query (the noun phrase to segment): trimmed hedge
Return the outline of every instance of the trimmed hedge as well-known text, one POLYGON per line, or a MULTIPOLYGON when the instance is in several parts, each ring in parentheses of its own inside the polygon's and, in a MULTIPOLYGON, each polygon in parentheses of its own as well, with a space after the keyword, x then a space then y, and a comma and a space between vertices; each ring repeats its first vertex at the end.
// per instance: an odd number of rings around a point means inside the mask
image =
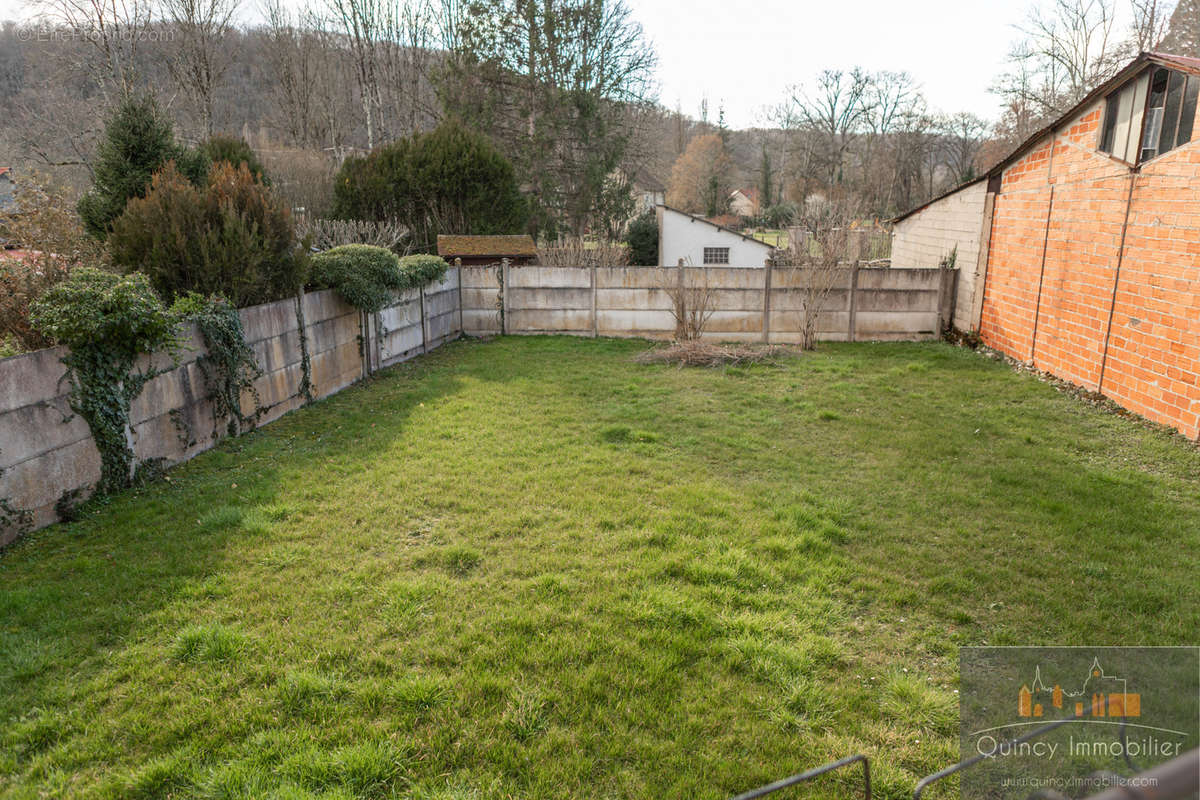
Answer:
POLYGON ((335 289, 344 300, 359 309, 371 313, 380 311, 394 299, 396 293, 420 287, 444 277, 448 265, 442 257, 427 255, 414 255, 400 259, 387 249, 369 245, 352 244, 340 246, 313 256, 311 262, 313 284, 323 287, 335 289))
POLYGON ((441 256, 422 254, 417 254, 404 257, 400 259, 400 268, 406 282, 405 288, 414 288, 424 286, 432 282, 443 280, 449 264, 441 256))

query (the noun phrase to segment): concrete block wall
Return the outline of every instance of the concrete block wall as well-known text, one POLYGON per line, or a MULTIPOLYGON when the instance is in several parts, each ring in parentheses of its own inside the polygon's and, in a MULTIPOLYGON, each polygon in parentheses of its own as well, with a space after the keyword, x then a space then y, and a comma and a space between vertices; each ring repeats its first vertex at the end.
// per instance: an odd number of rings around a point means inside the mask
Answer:
MULTIPOLYGON (((14 539, 24 530, 42 527, 57 521, 56 504, 68 492, 86 493, 100 478, 101 460, 86 422, 70 409, 63 348, 52 348, 0 360, 0 498, 28 517, 26 525, 0 528, 0 547, 14 539)), ((329 290, 303 294, 302 307, 314 399, 330 396, 362 378, 368 371, 427 351, 460 335, 459 270, 451 267, 443 281, 407 293, 370 320, 329 290)), ((193 325, 185 333, 188 342, 177 365, 161 353, 143 358, 138 369, 157 368, 165 371, 148 382, 130 408, 136 460, 180 463, 212 447, 225 433, 225 420, 215 420, 198 361, 204 354, 203 340, 193 325)), ((240 310, 245 335, 264 374, 255 383, 262 414, 258 424, 268 423, 303 404, 301 330, 297 299, 289 299, 240 310)), ((252 397, 243 396, 245 414, 254 412, 252 397)))
POLYGON ((1085 108, 1003 171, 993 217, 980 331, 986 344, 1085 388, 1102 393, 1129 410, 1178 430, 1190 438, 1200 438, 1200 249, 1200 142, 1193 141, 1146 163, 1137 172, 1097 150, 1103 115, 1103 100, 1085 108))
POLYGON ((983 180, 968 185, 895 224, 891 261, 893 268, 935 268, 956 248, 956 265, 959 275, 954 326, 962 331, 976 327, 972 314, 976 292, 982 290, 983 264, 980 258, 984 230, 987 181, 983 180))
MULTIPOLYGON (((557 334, 668 339, 676 332, 670 291, 679 284, 679 268, 632 267, 584 268, 527 266, 506 268, 507 281, 500 280, 496 273, 504 268, 464 268, 463 313, 465 331, 472 336, 501 333, 501 315, 495 310, 497 302, 503 303, 503 332, 511 334, 557 334)), ((818 323, 818 337, 825 340, 874 339, 881 340, 934 338, 940 334, 939 319, 949 320, 955 271, 847 268, 836 271, 818 323)), ((805 291, 812 274, 803 268, 767 267, 686 267, 682 274, 687 287, 707 287, 711 313, 705 331, 706 338, 723 341, 796 343, 802 339, 805 291)))

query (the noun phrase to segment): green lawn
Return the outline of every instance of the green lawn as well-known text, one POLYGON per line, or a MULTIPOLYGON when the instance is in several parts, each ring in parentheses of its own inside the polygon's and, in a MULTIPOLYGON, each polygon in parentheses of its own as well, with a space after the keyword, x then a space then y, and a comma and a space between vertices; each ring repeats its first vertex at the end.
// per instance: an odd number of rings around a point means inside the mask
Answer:
MULTIPOLYGON (((635 365, 644 342, 509 337, 450 345, 172 470, 169 481, 112 500, 77 522, 32 534, 0 557, 0 797, 113 797, 718 798, 858 750, 871 754, 877 797, 909 797, 916 779, 957 759, 956 648, 966 644, 1193 644, 1200 636, 1195 590, 1200 534, 1200 451, 1177 438, 1087 406, 977 354, 940 344, 832 345, 778 365, 711 371, 635 365)), ((826 778, 808 797, 851 796, 857 774, 826 778)))
POLYGON ((759 230, 752 233, 752 237, 758 240, 777 248, 786 248, 788 244, 788 235, 786 231, 782 230, 759 230))

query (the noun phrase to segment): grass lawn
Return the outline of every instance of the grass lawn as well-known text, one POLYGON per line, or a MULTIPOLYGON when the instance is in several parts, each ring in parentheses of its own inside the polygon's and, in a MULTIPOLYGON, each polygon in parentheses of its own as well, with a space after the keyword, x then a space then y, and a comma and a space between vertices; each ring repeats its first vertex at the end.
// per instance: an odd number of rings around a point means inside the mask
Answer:
POLYGON ((753 238, 777 248, 786 248, 788 241, 788 235, 786 231, 782 230, 761 230, 751 234, 753 238))
MULTIPOLYGON (((968 644, 1193 644, 1200 636, 1195 589, 1200 537, 1200 451, 1177 438, 1084 405, 998 363, 942 344, 834 345, 779 365, 710 371, 633 364, 644 342, 511 337, 455 343, 173 469, 170 480, 117 498, 74 523, 35 533, 0 557, 0 797, 113 797, 718 798, 858 750, 871 754, 877 797, 908 797, 917 778, 957 759, 956 647, 968 644)), ((794 796, 851 796, 858 776, 848 772, 794 796)))

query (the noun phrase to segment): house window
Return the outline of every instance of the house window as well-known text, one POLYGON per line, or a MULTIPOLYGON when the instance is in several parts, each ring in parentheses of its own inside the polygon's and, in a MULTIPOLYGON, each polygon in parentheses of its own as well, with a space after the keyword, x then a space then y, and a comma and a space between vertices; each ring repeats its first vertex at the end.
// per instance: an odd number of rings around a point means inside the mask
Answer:
POLYGON ((730 248, 726 247, 703 247, 703 264, 708 265, 717 265, 721 264, 728 265, 730 262, 730 248))
POLYGON ((1200 76, 1192 76, 1163 68, 1158 68, 1141 76, 1107 98, 1105 117, 1100 140, 1100 150, 1130 163, 1137 163, 1154 158, 1190 141, 1197 108, 1197 98, 1200 93, 1200 76))

